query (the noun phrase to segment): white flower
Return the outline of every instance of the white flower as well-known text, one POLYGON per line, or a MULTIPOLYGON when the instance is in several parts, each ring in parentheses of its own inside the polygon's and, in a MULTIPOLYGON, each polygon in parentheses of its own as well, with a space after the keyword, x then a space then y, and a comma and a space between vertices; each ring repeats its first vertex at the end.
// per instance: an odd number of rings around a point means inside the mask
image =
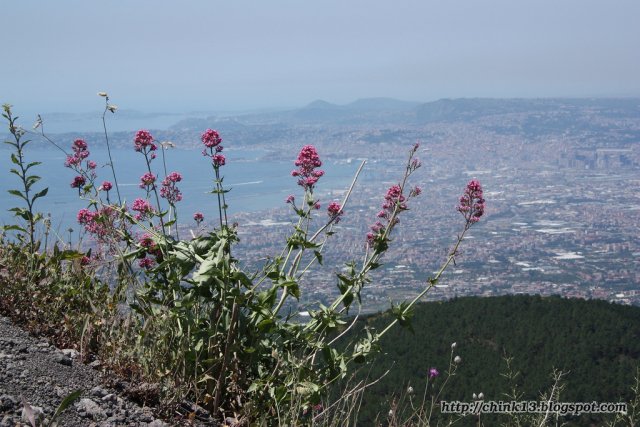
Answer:
POLYGON ((478 399, 483 400, 484 398, 484 394, 481 392, 480 394, 479 392, 478 399))
POLYGON ((472 397, 475 401, 478 397, 476 393, 473 393, 472 397))
POLYGON ((410 394, 412 394, 414 390, 413 387, 409 386, 407 389, 407 393, 410 394))
POLYGON ((166 149, 169 148, 175 148, 175 144, 173 142, 169 141, 164 141, 160 143, 161 146, 166 149))
POLYGON ((459 355, 455 356, 453 360, 455 364, 457 364, 461 363, 462 359, 459 355))
POLYGON ((109 95, 105 92, 98 92, 97 95, 102 97, 106 97, 109 95))
POLYGON ((453 342, 451 345, 451 348, 452 350, 456 348, 457 346, 457 342, 453 342))
POLYGON ((115 111, 119 108, 115 105, 109 104, 106 108, 113 113, 115 113, 115 111))

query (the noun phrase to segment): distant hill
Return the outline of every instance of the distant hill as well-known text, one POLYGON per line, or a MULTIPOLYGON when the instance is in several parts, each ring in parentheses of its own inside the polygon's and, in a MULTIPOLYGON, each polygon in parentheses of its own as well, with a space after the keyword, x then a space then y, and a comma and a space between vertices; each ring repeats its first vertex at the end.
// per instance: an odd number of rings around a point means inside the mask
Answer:
MULTIPOLYGON (((555 368, 567 372, 565 389, 560 400, 567 402, 614 402, 631 400, 630 387, 640 360, 640 307, 617 305, 597 300, 583 300, 533 296, 503 296, 491 298, 469 297, 443 302, 423 303, 416 308, 413 323, 413 332, 397 327, 381 340, 382 352, 371 366, 365 366, 362 372, 368 373, 369 380, 379 378, 389 368, 390 373, 369 389, 359 415, 362 425, 370 425, 377 413, 388 411, 392 395, 400 393, 410 384, 421 397, 430 367, 436 367, 442 374, 448 368, 452 342, 458 342, 454 354, 463 357, 457 373, 448 383, 441 400, 472 401, 472 393, 484 393, 487 400, 502 400, 510 389, 509 382, 501 375, 505 370, 504 356, 513 357, 513 368, 519 372, 518 385, 523 393, 522 400, 538 400, 540 392, 547 391, 551 384, 550 376, 555 368)), ((373 315, 361 321, 359 325, 381 330, 392 318, 387 313, 373 315)), ((588 425, 589 417, 584 415, 572 421, 578 425, 588 425)), ((442 376, 436 380, 436 386, 444 380, 442 376)))
POLYGON ((437 101, 422 104, 415 109, 417 122, 422 123, 443 122, 466 121, 482 117, 519 113, 540 113, 559 112, 565 115, 569 113, 577 114, 585 111, 600 112, 609 111, 619 117, 631 116, 636 118, 640 111, 640 100, 636 98, 576 98, 566 99, 560 98, 518 99, 470 98, 460 99, 442 99, 437 101))

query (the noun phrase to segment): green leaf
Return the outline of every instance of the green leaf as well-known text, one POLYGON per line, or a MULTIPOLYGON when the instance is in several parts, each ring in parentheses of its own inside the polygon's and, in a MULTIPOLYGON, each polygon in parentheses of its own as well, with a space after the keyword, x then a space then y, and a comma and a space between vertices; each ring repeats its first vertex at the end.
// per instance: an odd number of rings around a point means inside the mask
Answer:
POLYGON ((17 164, 15 165, 20 165, 20 163, 17 156, 13 153, 11 153, 11 159, 12 163, 17 164))
POLYGON ((14 190, 8 190, 7 189, 8 193, 21 198, 26 201, 28 201, 26 197, 18 190, 12 189, 14 190))
POLYGON ((24 228, 17 225, 8 225, 6 226, 2 226, 2 229, 5 231, 12 231, 10 230, 20 231, 25 233, 28 232, 24 228))
POLYGON ((323 258, 322 253, 316 250, 315 252, 314 250, 314 254, 320 265, 323 265, 323 258))
POLYGON ((80 397, 84 390, 79 389, 74 391, 65 397, 58 407, 50 422, 50 424, 65 410, 76 400, 80 397))
POLYGON ((32 199, 32 203, 37 199, 41 197, 43 197, 47 195, 49 187, 45 188, 41 191, 35 194, 33 198, 32 199))
POLYGON ((32 167, 42 164, 42 162, 36 161, 34 162, 32 162, 28 163, 26 167, 25 166, 25 171, 31 168, 32 167))

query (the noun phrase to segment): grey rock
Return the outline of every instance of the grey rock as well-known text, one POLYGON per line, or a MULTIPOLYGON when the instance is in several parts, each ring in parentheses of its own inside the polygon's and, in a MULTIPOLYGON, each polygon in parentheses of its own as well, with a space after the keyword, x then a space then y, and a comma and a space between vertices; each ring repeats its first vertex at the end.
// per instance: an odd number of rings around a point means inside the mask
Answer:
POLYGON ((79 411, 84 411, 87 416, 97 421, 101 420, 106 418, 106 414, 98 404, 91 399, 87 398, 82 398, 76 405, 79 411))
POLYGON ((104 396, 103 396, 101 400, 107 402, 116 402, 117 400, 117 398, 115 394, 108 394, 104 396))
POLYGON ((77 350, 67 348, 69 349, 62 349, 61 352, 66 356, 73 359, 77 358, 79 356, 79 352, 77 350))
POLYGON ((105 389, 99 386, 95 386, 97 387, 92 388, 90 392, 91 395, 102 398, 108 394, 109 394, 105 389))
POLYGON ((18 405, 18 401, 17 399, 10 395, 2 394, 4 395, 0 395, 0 410, 5 411, 9 411, 14 409, 18 405))
POLYGON ((157 419, 155 419, 148 424, 147 427, 167 427, 170 425, 165 422, 161 420, 157 419))
POLYGON ((72 359, 67 356, 63 355, 65 354, 56 353, 54 357, 55 362, 59 363, 66 366, 72 366, 72 359))

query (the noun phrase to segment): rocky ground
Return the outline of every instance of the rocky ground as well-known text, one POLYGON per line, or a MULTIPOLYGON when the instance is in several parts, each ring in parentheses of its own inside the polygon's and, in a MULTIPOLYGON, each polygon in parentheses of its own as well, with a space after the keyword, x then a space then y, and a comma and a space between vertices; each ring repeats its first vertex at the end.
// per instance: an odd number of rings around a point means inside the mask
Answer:
POLYGON ((152 408, 139 405, 127 398, 121 387, 110 388, 98 369, 98 362, 92 366, 81 364, 74 349, 60 350, 49 344, 48 340, 33 338, 21 329, 15 326, 6 318, 0 316, 0 427, 11 426, 30 426, 30 413, 37 419, 36 426, 49 425, 52 417, 62 400, 75 390, 82 390, 81 395, 55 421, 57 426, 93 426, 97 427, 120 426, 146 426, 161 427, 171 425, 159 419, 152 408))

